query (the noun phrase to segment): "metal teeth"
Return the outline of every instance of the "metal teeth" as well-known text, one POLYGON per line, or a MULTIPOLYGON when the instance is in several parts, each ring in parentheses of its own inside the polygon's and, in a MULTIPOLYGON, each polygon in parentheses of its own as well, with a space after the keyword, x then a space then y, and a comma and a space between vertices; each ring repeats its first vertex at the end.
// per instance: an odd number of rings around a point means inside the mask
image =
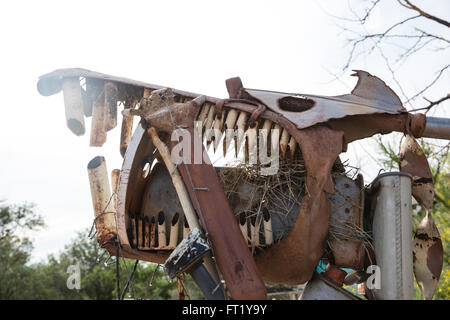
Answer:
POLYGON ((294 159, 295 155, 295 152, 297 147, 297 143, 293 136, 291 136, 289 142, 288 146, 289 148, 289 155, 290 159, 294 159))
POLYGON ((225 122, 225 124, 224 129, 226 133, 224 138, 223 147, 223 152, 225 157, 227 152, 229 146, 231 142, 232 132, 226 132, 227 129, 231 129, 230 130, 234 129, 238 115, 238 111, 234 109, 233 109, 228 112, 225 122))
POLYGON ((285 158, 288 145, 290 138, 290 136, 286 129, 283 129, 280 140, 280 149, 282 158, 285 158))
POLYGON ((245 131, 248 115, 248 113, 244 112, 239 112, 239 115, 237 120, 236 125, 238 131, 238 135, 236 140, 235 143, 235 157, 237 157, 241 149, 242 145, 245 141, 246 131, 245 131))
POLYGON ((174 248, 177 246, 178 242, 178 235, 180 220, 178 211, 174 216, 171 223, 170 235, 169 246, 170 248, 174 248))
POLYGON ((251 220, 250 229, 251 227, 251 243, 252 249, 253 249, 260 246, 259 242, 260 237, 259 236, 259 228, 260 224, 257 221, 256 217, 253 217, 249 220, 251 220))
POLYGON ((279 149, 280 145, 280 143, 281 131, 282 129, 277 123, 271 131, 271 136, 270 141, 271 145, 271 149, 275 149, 273 150, 279 149))
POLYGON ((245 162, 251 164, 255 164, 257 163, 258 155, 258 145, 257 141, 258 135, 258 125, 257 125, 253 128, 249 128, 247 131, 247 146, 245 154, 245 162))
POLYGON ((202 128, 203 129, 206 124, 206 120, 208 115, 211 104, 207 103, 204 103, 197 118, 197 121, 201 122, 202 128))
POLYGON ((265 211, 263 215, 263 221, 264 231, 265 243, 268 247, 269 246, 273 244, 273 233, 271 216, 270 216, 269 212, 265 211))
POLYGON ((130 216, 130 220, 132 235, 131 243, 133 247, 136 247, 137 245, 137 236, 136 221, 134 216, 130 216))
POLYGON ((215 153, 223 137, 223 155, 226 156, 232 140, 234 139, 234 156, 237 158, 243 145, 244 145, 244 158, 245 163, 256 164, 258 157, 260 148, 265 148, 268 157, 271 147, 280 149, 280 158, 293 160, 295 158, 298 145, 295 139, 289 134, 287 130, 267 119, 253 128, 247 128, 247 122, 250 114, 246 112, 233 109, 227 111, 223 111, 221 119, 216 118, 214 106, 205 103, 200 110, 197 120, 202 123, 203 133, 203 140, 206 140, 206 144, 209 149, 212 141, 215 153))
POLYGON ((240 214, 239 219, 239 226, 245 240, 247 244, 249 244, 248 227, 247 220, 245 216, 245 214, 240 214))
POLYGON ((214 151, 216 152, 218 146, 222 137, 223 132, 224 120, 226 118, 225 113, 225 111, 222 111, 222 114, 220 119, 216 116, 214 123, 214 133, 213 137, 214 143, 214 151))
POLYGON ((152 217, 150 221, 150 248, 155 248, 156 246, 157 234, 157 230, 156 221, 155 217, 152 217))
POLYGON ((273 124, 272 121, 266 119, 263 124, 262 127, 258 133, 258 137, 262 140, 259 141, 259 148, 265 150, 265 155, 263 156, 268 156, 270 143, 269 134, 273 124))
POLYGON ((163 212, 159 212, 158 217, 158 228, 157 226, 158 232, 158 244, 157 248, 165 248, 167 245, 166 225, 165 221, 165 217, 163 212))
POLYGON ((206 121, 205 130, 205 136, 207 145, 209 145, 211 143, 212 137, 212 129, 215 111, 214 107, 212 107, 209 109, 208 116, 206 121))

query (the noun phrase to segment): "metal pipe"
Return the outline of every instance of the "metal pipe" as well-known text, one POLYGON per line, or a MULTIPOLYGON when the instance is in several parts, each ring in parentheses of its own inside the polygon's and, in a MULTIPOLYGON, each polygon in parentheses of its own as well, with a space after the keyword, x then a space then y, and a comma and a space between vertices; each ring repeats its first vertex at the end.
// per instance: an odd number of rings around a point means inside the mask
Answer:
POLYGON ((374 288, 373 292, 376 298, 382 300, 411 300, 414 296, 412 232, 411 199, 411 175, 403 172, 392 172, 379 175, 372 184, 375 191, 378 190, 378 194, 373 222, 373 241, 376 257, 376 263, 379 268, 381 278, 379 288, 374 288))
POLYGON ((426 126, 424 132, 422 136, 425 137, 429 138, 444 139, 450 140, 450 118, 427 117, 426 120, 426 126))

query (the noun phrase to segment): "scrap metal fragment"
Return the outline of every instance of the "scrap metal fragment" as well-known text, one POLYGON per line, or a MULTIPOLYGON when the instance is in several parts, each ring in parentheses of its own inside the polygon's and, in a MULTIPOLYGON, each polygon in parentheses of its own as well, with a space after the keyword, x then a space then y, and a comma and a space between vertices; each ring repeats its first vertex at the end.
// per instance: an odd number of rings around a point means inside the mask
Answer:
POLYGON ((93 206, 95 217, 95 222, 97 233, 97 240, 100 247, 104 248, 107 244, 114 243, 116 239, 116 233, 115 210, 113 204, 107 170, 104 157, 97 156, 90 161, 87 167, 93 206))
POLYGON ((414 236, 413 253, 413 259, 414 273, 418 284, 424 299, 428 300, 432 299, 438 283, 442 269, 443 263, 443 248, 440 235, 430 211, 433 206, 434 200, 434 189, 432 173, 425 155, 421 147, 411 135, 407 135, 401 147, 399 158, 399 162, 400 170, 409 173, 413 176, 412 189, 412 194, 417 201, 426 211, 426 215, 417 228, 414 236))
POLYGON ((84 110, 82 94, 79 77, 73 77, 69 78, 66 78, 62 83, 63 94, 64 98, 65 110, 66 122, 68 127, 75 135, 79 136, 84 135, 85 131, 84 114, 84 110))

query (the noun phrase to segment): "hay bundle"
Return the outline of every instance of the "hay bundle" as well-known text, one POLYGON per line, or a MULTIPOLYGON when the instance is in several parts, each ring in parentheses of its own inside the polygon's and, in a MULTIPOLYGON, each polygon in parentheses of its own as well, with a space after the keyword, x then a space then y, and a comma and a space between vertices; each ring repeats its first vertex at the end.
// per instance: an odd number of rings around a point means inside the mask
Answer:
POLYGON ((241 163, 233 167, 227 167, 219 169, 219 178, 236 217, 243 225, 243 221, 247 221, 248 228, 249 240, 253 249, 256 247, 261 247, 265 245, 268 237, 264 229, 264 220, 271 219, 272 230, 265 230, 273 233, 273 241, 277 242, 286 235, 287 235, 295 220, 302 197, 305 192, 306 171, 303 160, 297 160, 289 162, 281 162, 277 173, 269 176, 261 175, 260 165, 252 165, 241 163), (253 234, 251 229, 252 225, 255 230, 253 234), (255 236, 258 237, 255 241, 255 236))
MULTIPOLYGON (((288 234, 294 224, 303 197, 306 191, 306 168, 302 159, 288 161, 281 161, 277 173, 269 176, 261 174, 260 166, 238 163, 231 167, 219 168, 218 175, 232 209, 242 228, 247 228, 243 232, 253 250, 266 246, 267 234, 264 229, 264 221, 270 218, 272 228, 273 242, 279 241, 288 234), (252 227, 257 231, 257 240, 252 232, 252 227)), ((328 243, 337 238, 342 240, 361 241, 370 245, 370 236, 357 223, 341 222, 331 218, 328 243)), ((347 176, 346 170, 347 166, 337 162, 331 171, 334 179, 340 176, 347 176)))

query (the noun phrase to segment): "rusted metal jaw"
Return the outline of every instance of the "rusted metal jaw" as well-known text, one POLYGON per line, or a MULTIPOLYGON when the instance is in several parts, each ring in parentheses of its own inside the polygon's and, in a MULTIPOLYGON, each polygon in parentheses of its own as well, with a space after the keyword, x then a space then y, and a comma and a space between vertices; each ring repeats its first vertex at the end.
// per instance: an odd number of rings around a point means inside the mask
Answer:
POLYGON ((432 299, 438 283, 442 269, 443 261, 443 248, 441 238, 430 211, 433 206, 434 196, 434 187, 432 174, 427 159, 420 146, 412 136, 408 134, 401 147, 399 159, 400 170, 409 173, 413 176, 412 189, 412 193, 417 202, 426 210, 426 215, 417 228, 414 238, 413 257, 414 274, 424 299, 432 299))

